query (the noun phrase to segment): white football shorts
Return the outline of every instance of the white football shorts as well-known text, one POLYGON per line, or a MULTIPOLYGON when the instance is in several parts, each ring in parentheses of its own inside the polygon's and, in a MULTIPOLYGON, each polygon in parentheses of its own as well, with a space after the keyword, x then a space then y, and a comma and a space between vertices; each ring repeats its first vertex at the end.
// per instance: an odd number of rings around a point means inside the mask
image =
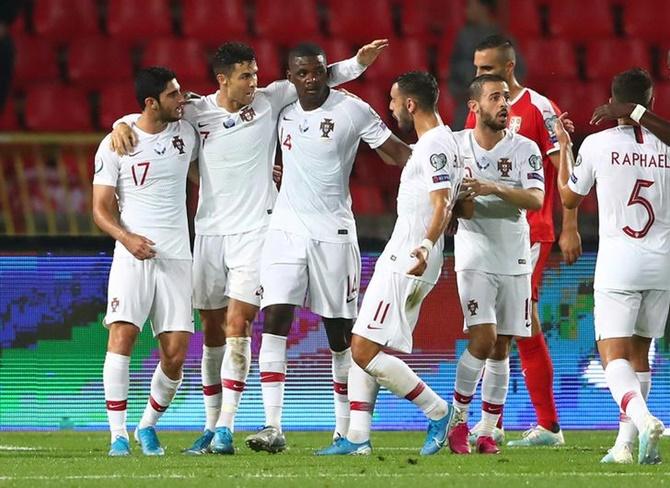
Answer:
POLYGON ((396 272, 387 267, 378 265, 366 290, 358 317, 353 328, 353 333, 378 344, 405 353, 411 353, 413 345, 412 335, 418 320, 421 304, 434 285, 407 275, 396 272))
POLYGON ((141 331, 147 319, 151 320, 153 335, 157 336, 163 332, 182 331, 193 333, 194 329, 191 301, 192 288, 191 283, 191 260, 159 259, 138 260, 134 258, 118 258, 114 257, 109 275, 107 311, 103 323, 107 328, 114 322, 129 322, 138 327, 141 331))
POLYGON ((258 291, 260 283, 260 258, 267 227, 263 227, 249 232, 231 235, 220 236, 196 235, 194 245, 193 276, 193 300, 194 308, 204 310, 218 309, 226 307, 230 298, 238 300, 256 306, 260 306, 260 296, 258 291))
POLYGON ((531 305, 531 275, 502 275, 473 270, 465 270, 457 272, 457 282, 462 311, 465 319, 464 331, 471 327, 482 324, 495 324, 497 334, 523 337, 527 337, 531 335, 530 309, 531 305))
POLYGON ((341 318, 354 319, 357 314, 357 302, 361 268, 361 259, 358 245, 354 243, 335 243, 319 241, 306 237, 276 229, 270 229, 266 237, 261 260, 261 308, 277 304, 289 304, 308 307, 314 313, 326 318, 341 318))
POLYGON ((615 338, 629 337, 636 335, 647 338, 660 338, 664 335, 670 304, 670 291, 666 290, 625 291, 621 290, 600 289, 594 291, 594 312, 595 334, 596 340, 615 338))

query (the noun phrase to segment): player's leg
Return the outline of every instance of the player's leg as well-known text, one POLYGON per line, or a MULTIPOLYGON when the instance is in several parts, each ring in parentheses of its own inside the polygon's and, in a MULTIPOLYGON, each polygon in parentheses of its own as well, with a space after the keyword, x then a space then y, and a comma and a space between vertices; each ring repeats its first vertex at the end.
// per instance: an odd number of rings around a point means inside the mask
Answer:
POLYGON ((461 306, 464 316, 464 325, 469 339, 467 348, 462 354, 457 364, 455 383, 452 403, 457 412, 455 425, 449 434, 449 443, 451 451, 458 454, 466 454, 470 452, 469 439, 468 419, 470 405, 482 376, 486 361, 495 345, 497 336, 495 327, 496 319, 495 309, 497 285, 492 274, 466 270, 457 273, 457 282, 461 306))
POLYGON ((348 380, 349 372, 352 362, 350 344, 353 319, 329 318, 324 317, 323 321, 331 352, 331 364, 333 383, 334 407, 336 423, 333 435, 333 441, 346 436, 349 429, 350 413, 350 406, 348 394, 348 380))
POLYGON ((605 377, 612 396, 619 406, 621 411, 628 416, 639 432, 640 446, 638 461, 642 464, 649 464, 657 462, 659 441, 664 429, 663 423, 651 415, 642 394, 640 382, 630 361, 633 354, 632 337, 634 333, 645 292, 631 292, 612 290, 596 290, 594 294, 594 314, 597 344, 605 372, 605 377))
POLYGON ((153 280, 151 271, 152 263, 131 258, 115 258, 110 269, 108 288, 108 302, 106 315, 103 322, 109 330, 109 337, 103 372, 103 380, 112 445, 108 455, 121 456, 130 454, 129 438, 126 426, 130 355, 137 337, 142 328, 151 309, 153 298, 153 280))
POLYGON ((151 314, 152 329, 159 342, 160 361, 155 370, 152 378, 150 395, 142 417, 135 432, 135 437, 140 444, 145 455, 164 455, 164 450, 160 444, 154 427, 174 398, 183 378, 183 366, 191 337, 194 332, 192 306, 191 262, 186 260, 155 260, 154 266, 155 278, 155 294, 151 314))
POLYGON ((197 455, 207 452, 214 435, 215 426, 220 416, 222 396, 221 371, 225 348, 225 328, 228 300, 226 296, 227 272, 224 255, 225 247, 225 236, 206 236, 196 235, 193 256, 193 306, 198 310, 203 332, 203 341, 201 363, 201 379, 205 412, 205 424, 203 433, 184 453, 197 455))

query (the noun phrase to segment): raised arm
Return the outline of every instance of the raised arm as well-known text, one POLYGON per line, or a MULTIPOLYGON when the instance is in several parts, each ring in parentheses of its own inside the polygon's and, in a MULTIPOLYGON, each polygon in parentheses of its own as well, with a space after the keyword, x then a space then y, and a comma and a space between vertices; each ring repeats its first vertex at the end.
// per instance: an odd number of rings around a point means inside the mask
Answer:
POLYGON ((563 125, 562 120, 562 115, 557 120, 555 126, 555 131, 560 147, 559 163, 557 185, 563 206, 569 209, 574 209, 579 206, 584 197, 571 189, 568 184, 569 179, 574 167, 574 157, 572 151, 572 145, 570 137, 563 125))
POLYGON ((593 125, 599 125, 602 121, 615 120, 622 118, 629 118, 633 120, 650 131, 664 143, 670 146, 670 122, 640 105, 629 103, 612 102, 599 106, 594 111, 590 123, 593 125))
POLYGON ((115 192, 115 187, 94 184, 92 193, 93 207, 93 217, 96 224, 101 230, 123 244, 133 256, 140 260, 149 259, 153 258, 156 254, 152 247, 155 243, 143 236, 129 232, 122 226, 119 220, 119 210, 115 192))

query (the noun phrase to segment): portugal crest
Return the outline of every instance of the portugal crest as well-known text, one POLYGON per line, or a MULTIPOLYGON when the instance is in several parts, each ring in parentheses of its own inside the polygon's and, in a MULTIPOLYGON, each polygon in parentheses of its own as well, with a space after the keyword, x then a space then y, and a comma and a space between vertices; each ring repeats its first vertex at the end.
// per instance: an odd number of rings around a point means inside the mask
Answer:
POLYGON ((172 140, 172 144, 179 152, 179 154, 185 154, 184 147, 184 142, 182 138, 178 136, 174 136, 172 140))
POLYGON ((324 138, 330 138, 330 134, 334 129, 335 124, 334 123, 331 118, 324 118, 321 123, 320 125, 321 137, 324 138))
POLYGON ((239 115, 242 121, 246 122, 250 122, 251 121, 255 118, 256 114, 254 109, 250 106, 247 106, 240 110, 239 115))
POLYGON ((470 314, 470 316, 475 316, 477 313, 478 307, 478 303, 476 300, 472 299, 470 300, 469 300, 467 304, 467 308, 470 314))
POLYGON ((512 169, 512 163, 509 158, 501 158, 498 162, 498 169, 501 174, 501 177, 510 177, 509 173, 512 169))

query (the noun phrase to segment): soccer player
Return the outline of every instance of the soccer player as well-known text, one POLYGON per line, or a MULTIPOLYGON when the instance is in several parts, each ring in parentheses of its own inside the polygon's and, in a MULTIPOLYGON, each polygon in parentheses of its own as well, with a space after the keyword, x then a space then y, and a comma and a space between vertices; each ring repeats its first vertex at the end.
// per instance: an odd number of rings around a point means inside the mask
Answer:
POLYGON ((466 176, 462 186, 474 195, 474 214, 470 220, 461 219, 455 238, 455 267, 458 289, 469 342, 457 365, 453 402, 457 411, 455 425, 449 435, 450 448, 454 453, 465 454, 470 452, 467 422, 469 407, 481 378, 482 384, 482 418, 475 433, 477 451, 486 454, 499 453, 493 434, 506 400, 509 378, 509 351, 513 337, 530 337, 531 257, 529 227, 526 217, 526 209, 538 210, 542 207, 544 195, 544 179, 541 152, 536 143, 507 128, 510 105, 510 93, 506 80, 498 75, 484 74, 471 81, 468 106, 476 121, 475 128, 457 132, 456 138, 463 154, 466 176))
MULTIPOLYGON (((485 39, 478 45, 474 54, 474 62, 477 76, 484 74, 495 74, 505 79, 509 88, 510 100, 508 128, 534 141, 542 151, 544 172, 546 177, 544 203, 541 209, 531 210, 527 213, 530 231, 532 270, 532 286, 531 337, 517 339, 517 343, 524 379, 537 415, 537 426, 526 431, 521 439, 510 441, 509 446, 558 445, 564 444, 553 394, 553 364, 541 328, 537 306, 542 275, 554 240, 553 207, 556 171, 558 164, 558 148, 552 126, 560 110, 552 101, 529 88, 521 86, 515 76, 515 51, 511 41, 495 34, 485 39)), ((563 209, 563 222, 559 243, 565 262, 573 264, 581 254, 581 239, 578 233, 576 211, 563 209)), ((470 111, 465 128, 475 128, 474 113, 470 111)), ((496 428, 496 438, 501 441, 504 433, 496 428)), ((472 429, 476 433, 481 425, 479 424, 472 429)))
POLYGON ((261 269, 261 306, 265 315, 259 362, 265 417, 265 428, 246 438, 247 446, 258 451, 278 452, 285 449, 286 443, 281 427, 287 358, 287 337, 292 323, 295 307, 305 305, 322 317, 333 357, 333 370, 336 421, 335 438, 348 431, 349 401, 347 395, 347 377, 351 362, 349 342, 353 320, 356 316, 361 263, 355 223, 351 208, 348 181, 359 143, 362 139, 387 162, 404 165, 410 153, 410 148, 394 136, 368 104, 350 95, 330 89, 327 84, 326 58, 320 47, 310 44, 301 44, 289 52, 288 78, 296 87, 299 99, 282 110, 277 131, 283 158, 282 183, 262 252, 261 269))
POLYGON ((109 330, 109 338, 103 373, 105 396, 112 441, 109 456, 124 456, 130 454, 126 418, 130 356, 135 342, 147 318, 151 319, 152 331, 159 341, 160 361, 152 377, 150 397, 135 433, 145 455, 164 455, 164 450, 160 444, 154 427, 173 399, 182 381, 182 367, 193 330, 191 299, 191 258, 186 209, 186 180, 190 163, 198 157, 198 137, 191 125, 181 120, 185 101, 173 72, 160 66, 139 70, 135 80, 136 98, 143 110, 135 125, 137 144, 132 154, 119 156, 110 150, 110 135, 101 142, 95 157, 95 173, 93 181, 93 215, 97 225, 117 241, 109 279, 107 312, 103 323, 109 330))
POLYGON ((613 102, 636 104, 629 118, 620 118, 617 126, 588 136, 581 145, 577 159, 573 162, 570 138, 559 121, 555 126, 561 149, 558 186, 563 205, 569 208, 577 207, 595 184, 598 198, 599 228, 599 245, 594 282, 594 318, 596 339, 608 386, 625 419, 633 424, 621 429, 614 446, 600 462, 607 463, 632 463, 632 443, 639 432, 638 463, 643 464, 660 464, 659 442, 664 429, 662 422, 650 414, 646 402, 651 383, 648 355, 651 340, 663 336, 670 305, 670 220, 667 209, 670 205, 670 147, 637 123, 652 102, 653 86, 650 75, 639 67, 614 76, 611 89, 613 102))
POLYGON ((416 404, 429 418, 428 431, 421 455, 436 454, 444 445, 454 410, 415 374, 405 362, 381 350, 387 348, 406 353, 412 352, 412 335, 418 319, 421 304, 439 278, 443 262, 444 232, 450 220, 455 199, 463 174, 463 164, 454 136, 449 128, 443 125, 436 109, 439 92, 434 76, 424 72, 409 72, 400 76, 392 86, 390 108, 402 131, 416 130, 418 140, 410 158, 403 170, 399 187, 397 208, 398 216, 392 235, 377 263, 362 303, 360 314, 353 328, 352 351, 354 362, 349 372, 349 394, 351 401, 351 421, 346 438, 337 439, 333 445, 316 453, 320 455, 367 455, 371 453, 370 432, 373 410, 380 385, 416 404))
MULTIPOLYGON (((192 101, 185 106, 185 117, 199 132, 201 144, 199 157, 200 193, 196 217, 193 272, 194 288, 193 297, 194 307, 199 310, 203 327, 204 341, 201 368, 206 419, 204 432, 185 453, 200 454, 210 451, 221 454, 233 454, 234 420, 249 371, 251 356, 251 326, 259 308, 259 262, 262 247, 276 195, 271 175, 276 145, 275 130, 280 109, 296 99, 296 89, 286 80, 275 82, 264 88, 257 89, 257 65, 253 49, 245 44, 233 42, 223 44, 214 56, 213 67, 220 88, 216 93, 192 101)), ((360 49, 356 57, 328 67, 328 83, 333 85, 351 80, 360 75, 387 45, 386 40, 376 40, 360 49)), ((132 135, 128 126, 119 129, 119 147, 132 135)))

